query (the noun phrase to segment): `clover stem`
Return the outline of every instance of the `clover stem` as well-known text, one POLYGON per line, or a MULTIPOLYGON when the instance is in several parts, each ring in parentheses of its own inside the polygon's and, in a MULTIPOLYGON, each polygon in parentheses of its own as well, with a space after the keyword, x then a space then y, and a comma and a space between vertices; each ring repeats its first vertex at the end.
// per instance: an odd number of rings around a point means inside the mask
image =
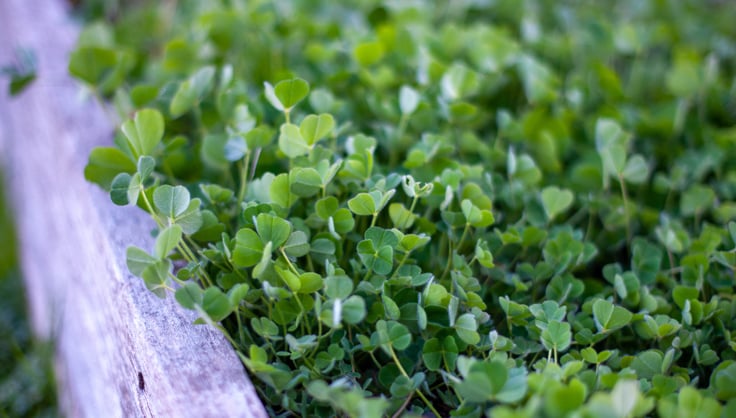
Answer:
POLYGON ((241 165, 240 182, 239 190, 237 200, 237 206, 239 212, 244 200, 247 187, 248 170, 250 163, 250 152, 247 152, 245 156, 244 160, 241 165))
MULTIPOLYGON (((396 132, 395 143, 397 145, 401 145, 402 139, 406 130, 407 125, 409 120, 408 115, 404 114, 399 121, 399 125, 396 132)), ((401 147, 396 147, 396 152, 392 152, 390 155, 390 162, 391 166, 396 166, 399 162, 399 158, 401 147)))
POLYGON ((242 320, 239 307, 238 305, 235 310, 235 314, 238 328, 238 332, 241 346, 245 347, 245 338, 243 330, 242 320))
POLYGON ((618 177, 621 189, 622 197, 624 205, 624 212, 626 224, 627 248, 630 246, 632 238, 631 235, 631 222, 628 209, 628 199, 627 192, 623 175, 619 172, 618 177))
POLYGON ((290 269, 295 275, 299 276, 300 274, 299 272, 294 266, 289 259, 283 247, 279 247, 280 252, 290 269))
POLYGON ((375 226, 375 225, 379 212, 375 212, 373 215, 372 220, 370 226, 371 227, 375 226))
POLYGON ((202 137, 203 137, 207 134, 207 130, 203 124, 202 121, 202 114, 201 110, 200 103, 197 103, 192 109, 194 115, 195 123, 197 129, 202 137))
POLYGON ((369 356, 370 356, 373 362, 377 367, 379 370, 384 366, 379 362, 378 361, 373 353, 374 352, 369 352, 369 356))
POLYGON ((466 237, 468 232, 469 232, 470 224, 468 223, 466 223, 465 227, 458 243, 456 248, 460 249, 463 242, 466 237))
POLYGON ((440 281, 445 278, 448 273, 449 273, 452 263, 453 244, 450 240, 448 250, 448 259, 445 268, 440 277, 440 281))
MULTIPOLYGON (((407 373, 401 364, 394 350, 392 345, 388 345, 389 350, 394 362, 397 366, 402 375, 411 380, 411 377, 407 373)), ((441 416, 437 410, 433 406, 423 393, 417 388, 414 392, 423 400, 426 405, 432 412, 437 417, 441 416)))
POLYGON ((399 270, 405 263, 409 257, 409 256, 411 253, 411 251, 407 251, 402 259, 394 270, 394 272, 390 278, 391 279, 392 279, 397 275, 399 270))
POLYGON ((168 275, 172 280, 180 285, 184 285, 186 283, 177 277, 171 272, 168 272, 168 275))
POLYGON ((410 204, 409 212, 412 212, 412 214, 414 210, 417 202, 418 202, 418 196, 414 196, 412 202, 411 206, 410 204))
POLYGON ((413 393, 410 393, 400 407, 392 414, 391 418, 398 418, 401 414, 407 407, 411 401, 413 397, 413 393))
POLYGON ((285 109, 284 111, 285 119, 286 124, 290 124, 290 110, 285 109))
MULTIPOLYGON (((196 262, 197 258, 192 250, 186 242, 182 241, 178 246, 180 252, 188 254, 189 259, 188 260, 189 262, 197 264, 198 268, 197 269, 207 285, 212 286, 213 282, 206 271, 203 266, 196 262)), ((191 238, 185 235, 185 239, 190 241, 192 245, 198 248, 197 244, 192 241, 191 238)), ((187 256, 184 257, 187 258, 187 256)))
POLYGON ((370 278, 372 271, 372 269, 370 268, 368 268, 365 275, 361 281, 365 282, 366 281, 370 278))
POLYGON ((165 225, 163 223, 156 214, 146 194, 145 193, 145 188, 141 188, 141 190, 140 194, 149 213, 152 217, 156 223, 159 228, 161 228, 165 225))
POLYGON ((238 346, 234 339, 231 337, 229 333, 223 326, 219 324, 215 324, 215 326, 225 337, 230 343, 233 347, 237 347, 238 346))

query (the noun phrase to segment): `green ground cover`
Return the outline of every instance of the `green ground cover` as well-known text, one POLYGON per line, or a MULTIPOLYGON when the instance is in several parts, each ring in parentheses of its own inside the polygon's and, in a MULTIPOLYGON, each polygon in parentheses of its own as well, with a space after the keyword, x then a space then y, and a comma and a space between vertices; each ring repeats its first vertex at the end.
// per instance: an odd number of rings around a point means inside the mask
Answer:
POLYGON ((724 417, 736 415, 736 362, 734 275, 736 236, 736 111, 736 7, 720 1, 573 1, 334 2, 312 1, 179 1, 138 7, 87 26, 70 61, 70 70, 123 121, 113 145, 92 151, 85 175, 108 190, 115 204, 138 204, 157 224, 155 248, 129 248, 127 265, 154 292, 198 311, 202 322, 222 329, 239 353, 271 415, 427 416, 641 416, 724 417))

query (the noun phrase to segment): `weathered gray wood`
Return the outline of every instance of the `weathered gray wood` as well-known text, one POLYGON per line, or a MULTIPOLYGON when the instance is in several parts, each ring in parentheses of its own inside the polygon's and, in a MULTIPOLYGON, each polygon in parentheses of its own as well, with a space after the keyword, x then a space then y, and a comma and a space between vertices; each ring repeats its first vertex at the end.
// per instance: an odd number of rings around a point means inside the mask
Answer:
POLYGON ((114 130, 99 107, 89 100, 81 100, 78 86, 67 76, 66 61, 79 29, 72 24, 61 0, 0 0, 0 64, 8 62, 14 46, 33 48, 39 59, 39 79, 18 98, 12 99, 0 92, 0 162, 4 166, 18 227, 23 270, 35 329, 40 335, 54 335, 57 346, 57 368, 62 408, 68 417, 260 417, 266 414, 240 363, 225 339, 209 327, 191 324, 195 314, 180 309, 171 296, 163 302, 146 290, 141 280, 131 276, 124 265, 124 247, 133 244, 149 249, 153 244, 149 232, 153 225, 140 210, 115 208, 102 190, 85 182, 82 173, 87 154, 94 145, 109 144, 114 130))

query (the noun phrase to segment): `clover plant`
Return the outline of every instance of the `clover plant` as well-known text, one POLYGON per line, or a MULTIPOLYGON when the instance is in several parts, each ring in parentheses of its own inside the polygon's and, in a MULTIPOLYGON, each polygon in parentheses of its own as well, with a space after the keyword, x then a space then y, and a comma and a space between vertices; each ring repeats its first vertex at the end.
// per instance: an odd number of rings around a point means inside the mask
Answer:
POLYGON ((736 238, 736 116, 734 112, 736 53, 735 9, 727 2, 669 1, 574 2, 570 1, 346 2, 232 1, 179 1, 175 9, 156 3, 131 9, 114 24, 92 22, 82 34, 68 67, 93 93, 107 99, 122 123, 113 146, 93 149, 84 175, 107 190, 117 205, 137 205, 155 220, 155 247, 128 249, 127 267, 153 291, 199 313, 199 321, 220 329, 236 349, 270 414, 277 416, 354 416, 637 417, 650 415, 719 417, 736 416, 736 300, 733 293, 736 238))

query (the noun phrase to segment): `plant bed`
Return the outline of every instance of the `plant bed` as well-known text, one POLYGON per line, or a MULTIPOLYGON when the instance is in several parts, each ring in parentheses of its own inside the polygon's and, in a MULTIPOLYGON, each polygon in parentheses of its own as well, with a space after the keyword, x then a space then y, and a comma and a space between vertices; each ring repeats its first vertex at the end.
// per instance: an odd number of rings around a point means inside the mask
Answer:
POLYGON ((38 77, 19 97, 9 98, 4 90, 0 99, 0 152, 11 201, 16 217, 22 267, 35 332, 54 339, 61 411, 68 416, 92 417, 111 416, 266 416, 238 360, 222 336, 208 328, 190 326, 195 317, 172 302, 161 303, 127 272, 124 261, 125 247, 131 243, 151 245, 150 223, 135 210, 127 211, 114 207, 100 189, 85 182, 82 173, 87 154, 92 147, 107 142, 113 129, 101 109, 88 100, 80 101, 78 84, 67 75, 68 56, 79 32, 61 1, 1 1, 0 7, 0 64, 12 63, 14 47, 30 48, 38 57, 38 77))
POLYGON ((719 2, 620 2, 614 7, 574 2, 515 1, 435 3, 325 2, 178 2, 175 7, 144 6, 118 18, 115 26, 96 22, 83 31, 68 68, 98 96, 109 98, 122 122, 113 144, 92 150, 84 175, 110 192, 113 203, 138 207, 155 221, 155 244, 134 244, 127 251, 127 267, 168 304, 174 299, 227 337, 252 375, 269 414, 312 416, 642 416, 728 416, 734 414, 734 248, 736 244, 733 129, 735 8, 719 2))

